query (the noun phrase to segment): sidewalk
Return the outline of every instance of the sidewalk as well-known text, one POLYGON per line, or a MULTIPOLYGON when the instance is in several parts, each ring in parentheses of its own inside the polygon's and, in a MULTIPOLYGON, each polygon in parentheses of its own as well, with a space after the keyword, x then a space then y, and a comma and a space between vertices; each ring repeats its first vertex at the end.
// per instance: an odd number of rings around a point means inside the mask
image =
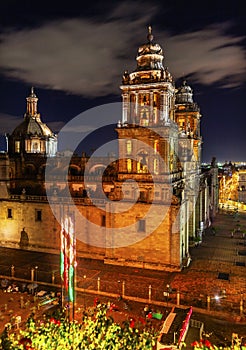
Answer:
POLYGON ((191 248, 191 253, 192 261, 190 266, 179 274, 175 274, 171 282, 172 288, 183 291, 183 303, 186 299, 190 300, 199 298, 194 305, 198 306, 201 303, 207 303, 207 296, 211 297, 211 309, 228 313, 237 320, 240 315, 242 320, 246 319, 246 314, 240 311, 240 301, 244 303, 244 308, 246 309, 246 246, 246 240, 243 236, 242 231, 246 229, 246 216, 241 214, 235 218, 224 211, 217 216, 211 226, 215 228, 215 235, 211 228, 206 230, 202 244, 194 248, 191 248), (233 238, 230 233, 240 226, 240 231, 234 233, 233 238))

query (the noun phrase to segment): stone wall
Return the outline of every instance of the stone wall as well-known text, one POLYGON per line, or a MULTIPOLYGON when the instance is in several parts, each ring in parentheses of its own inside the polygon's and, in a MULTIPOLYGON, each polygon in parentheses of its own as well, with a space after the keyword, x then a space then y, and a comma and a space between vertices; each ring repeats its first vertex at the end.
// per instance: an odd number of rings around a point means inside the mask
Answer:
MULTIPOLYGON (((162 205, 151 205, 152 210, 148 213, 149 205, 144 203, 135 203, 130 216, 127 210, 113 215, 109 210, 109 203, 98 207, 92 204, 81 203, 77 206, 64 204, 60 198, 53 206, 53 213, 46 197, 28 196, 23 195, 19 196, 13 196, 8 199, 2 199, 0 203, 0 219, 1 223, 0 234, 0 244, 3 246, 11 244, 17 247, 24 244, 25 248, 43 251, 53 249, 59 252, 60 246, 60 235, 61 229, 60 224, 62 215, 72 217, 75 224, 75 230, 77 241, 77 254, 81 256, 99 259, 111 259, 115 261, 128 261, 130 265, 144 263, 148 266, 165 266, 176 269, 181 266, 180 247, 180 232, 172 229, 172 224, 177 213, 175 207, 166 208, 162 205), (139 229, 139 220, 143 220, 146 211, 148 216, 143 227, 139 229)), ((124 205, 128 207, 129 203, 124 205)))

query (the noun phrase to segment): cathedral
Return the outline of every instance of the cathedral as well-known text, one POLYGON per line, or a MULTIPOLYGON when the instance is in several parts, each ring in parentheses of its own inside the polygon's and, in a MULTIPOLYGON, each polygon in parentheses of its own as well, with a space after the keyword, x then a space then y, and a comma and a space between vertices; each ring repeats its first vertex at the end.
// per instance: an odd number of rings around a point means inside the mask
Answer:
POLYGON ((151 27, 149 27, 146 42, 138 48, 135 71, 130 72, 125 69, 120 87, 122 95, 122 115, 118 117, 115 124, 118 146, 118 155, 109 154, 108 157, 95 157, 90 162, 90 157, 84 153, 80 155, 57 152, 58 138, 41 119, 38 109, 38 98, 33 87, 27 99, 26 111, 23 122, 7 137, 8 151, 0 153, 0 245, 30 250, 59 252, 61 244, 61 230, 69 230, 68 224, 76 238, 76 254, 82 257, 100 259, 106 264, 114 264, 167 271, 179 271, 184 267, 188 266, 191 259, 189 248, 202 241, 202 236, 216 214, 218 206, 218 172, 215 160, 211 162, 210 169, 203 170, 201 164, 202 138, 200 128, 201 115, 199 106, 193 99, 193 90, 185 80, 177 88, 169 69, 163 65, 164 55, 162 47, 154 41, 151 27))

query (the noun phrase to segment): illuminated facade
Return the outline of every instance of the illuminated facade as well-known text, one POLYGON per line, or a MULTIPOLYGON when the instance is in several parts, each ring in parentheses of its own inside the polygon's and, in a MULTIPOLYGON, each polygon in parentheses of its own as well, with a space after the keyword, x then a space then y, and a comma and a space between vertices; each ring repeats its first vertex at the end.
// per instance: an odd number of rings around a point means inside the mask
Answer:
MULTIPOLYGON (((27 110, 23 122, 8 138, 9 148, 7 154, 0 154, 0 185, 1 189, 0 216, 1 223, 0 234, 1 245, 20 245, 22 235, 25 239, 26 248, 39 250, 52 249, 59 251, 65 235, 59 233, 65 231, 60 225, 65 219, 58 205, 69 207, 66 197, 69 190, 78 210, 78 214, 68 207, 69 213, 73 218, 75 236, 82 229, 87 241, 77 240, 76 245, 77 255, 100 259, 107 263, 141 267, 171 271, 178 271, 188 264, 190 256, 189 249, 190 243, 201 238, 201 233, 210 222, 210 216, 215 215, 217 206, 216 195, 211 195, 211 183, 216 184, 216 164, 212 164, 209 172, 203 173, 201 169, 201 158, 200 111, 193 99, 192 89, 184 82, 177 90, 171 74, 163 64, 164 54, 159 44, 155 43, 150 27, 146 43, 138 48, 137 66, 134 72, 124 72, 121 88, 122 94, 122 116, 116 127, 118 137, 119 155, 110 159, 95 158, 90 165, 89 173, 92 179, 91 188, 98 197, 99 208, 95 206, 86 192, 83 180, 83 176, 88 157, 73 156, 68 169, 65 174, 62 166, 67 154, 56 155, 56 137, 41 121, 37 109, 37 98, 33 90, 27 100, 27 110), (50 178, 46 182, 46 190, 52 194, 55 208, 52 212, 46 196, 44 181, 44 171, 47 159, 52 170, 50 178), (116 245, 115 240, 121 239, 116 230, 122 226, 126 228, 122 235, 127 233, 129 237, 137 236, 138 240, 125 245, 116 245), (102 228, 106 242, 105 246, 96 244, 96 231, 93 225, 102 228), (103 189, 110 201, 104 201, 100 197, 101 176, 104 172, 103 189), (82 228, 76 224, 81 213, 86 220, 82 228), (64 180, 64 173, 68 179, 68 189, 64 180), (113 204, 116 213, 110 212, 113 204), (112 172, 106 164, 111 164, 112 172), (55 219, 54 211, 58 212, 55 219), (138 189, 133 183, 138 183, 138 189)), ((69 283, 67 266, 64 262, 62 274, 65 282, 69 283)), ((66 257, 65 253, 61 250, 63 262, 66 257)))
POLYGON ((246 169, 239 169, 238 176, 238 201, 242 203, 246 204, 246 169))

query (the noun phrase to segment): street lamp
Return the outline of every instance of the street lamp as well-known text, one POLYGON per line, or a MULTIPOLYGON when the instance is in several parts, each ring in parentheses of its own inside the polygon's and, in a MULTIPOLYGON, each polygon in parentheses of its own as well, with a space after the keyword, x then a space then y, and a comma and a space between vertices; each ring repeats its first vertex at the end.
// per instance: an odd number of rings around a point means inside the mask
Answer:
MULTIPOLYGON (((86 308, 85 295, 85 282, 84 283, 84 310, 86 308)), ((84 282, 86 279, 86 275, 83 276, 84 280, 84 282)))
POLYGON ((120 285, 121 281, 120 280, 116 281, 118 282, 118 293, 119 295, 118 300, 121 300, 121 286, 120 285))
POLYGON ((172 291, 172 289, 170 285, 168 283, 166 286, 166 291, 163 292, 163 296, 166 297, 166 298, 167 308, 168 306, 169 295, 172 291))
POLYGON ((15 272, 15 267, 13 264, 11 267, 11 276, 13 279, 15 272))
POLYGON ((174 337, 173 341, 175 346, 176 342, 176 338, 177 332, 174 332, 173 337, 174 335, 174 337))
MULTIPOLYGON (((37 277, 38 271, 38 266, 35 266, 35 284, 37 285, 38 277, 37 279, 38 275, 37 277)), ((37 294, 37 287, 36 285, 35 288, 35 294, 37 294)))

